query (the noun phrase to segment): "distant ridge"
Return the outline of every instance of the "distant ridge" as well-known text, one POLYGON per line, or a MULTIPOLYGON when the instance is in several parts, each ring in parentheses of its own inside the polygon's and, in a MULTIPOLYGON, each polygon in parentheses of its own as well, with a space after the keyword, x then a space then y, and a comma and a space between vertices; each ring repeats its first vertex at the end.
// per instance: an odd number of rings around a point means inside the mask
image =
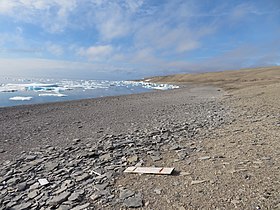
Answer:
POLYGON ((233 70, 218 72, 211 72, 195 74, 180 74, 164 76, 161 76, 149 78, 151 82, 164 83, 187 84, 187 83, 200 84, 204 84, 215 85, 220 86, 226 89, 237 89, 249 86, 253 83, 256 85, 265 85, 280 82, 280 66, 274 66, 272 67, 248 68, 247 69, 233 70))

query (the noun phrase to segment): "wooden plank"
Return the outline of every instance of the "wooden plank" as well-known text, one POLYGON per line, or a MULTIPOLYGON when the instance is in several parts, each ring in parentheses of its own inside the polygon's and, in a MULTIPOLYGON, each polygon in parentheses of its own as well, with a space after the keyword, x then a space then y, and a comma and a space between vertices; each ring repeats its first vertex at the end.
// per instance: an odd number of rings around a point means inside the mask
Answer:
POLYGON ((174 168, 157 167, 129 167, 123 172, 128 173, 132 173, 149 174, 158 174, 167 175, 171 174, 174 169, 174 168))

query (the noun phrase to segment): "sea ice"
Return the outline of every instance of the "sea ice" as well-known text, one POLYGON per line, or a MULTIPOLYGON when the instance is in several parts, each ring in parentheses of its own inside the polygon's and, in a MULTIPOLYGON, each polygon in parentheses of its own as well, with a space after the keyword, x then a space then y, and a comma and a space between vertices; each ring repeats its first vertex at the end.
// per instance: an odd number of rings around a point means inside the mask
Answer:
POLYGON ((58 93, 41 93, 43 94, 39 94, 39 96, 50 96, 63 97, 67 97, 67 95, 58 93))
POLYGON ((32 97, 24 97, 20 96, 17 96, 9 98, 9 100, 20 101, 28 101, 32 99, 32 97))

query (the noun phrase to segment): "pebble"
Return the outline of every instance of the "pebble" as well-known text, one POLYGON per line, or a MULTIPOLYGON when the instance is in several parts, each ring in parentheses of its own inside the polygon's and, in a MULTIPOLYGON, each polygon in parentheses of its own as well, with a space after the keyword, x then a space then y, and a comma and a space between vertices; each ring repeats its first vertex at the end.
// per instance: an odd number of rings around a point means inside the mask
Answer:
POLYGON ((159 195, 161 194, 161 189, 156 188, 155 190, 154 188, 154 192, 159 195))

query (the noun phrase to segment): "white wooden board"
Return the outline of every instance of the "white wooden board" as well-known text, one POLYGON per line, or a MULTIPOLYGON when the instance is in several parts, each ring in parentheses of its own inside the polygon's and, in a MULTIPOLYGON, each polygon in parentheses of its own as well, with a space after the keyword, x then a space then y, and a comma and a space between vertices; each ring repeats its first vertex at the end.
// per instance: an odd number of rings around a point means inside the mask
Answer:
POLYGON ((129 167, 123 172, 128 173, 133 173, 150 174, 159 174, 166 175, 171 174, 174 169, 175 168, 169 168, 153 167, 129 167))

